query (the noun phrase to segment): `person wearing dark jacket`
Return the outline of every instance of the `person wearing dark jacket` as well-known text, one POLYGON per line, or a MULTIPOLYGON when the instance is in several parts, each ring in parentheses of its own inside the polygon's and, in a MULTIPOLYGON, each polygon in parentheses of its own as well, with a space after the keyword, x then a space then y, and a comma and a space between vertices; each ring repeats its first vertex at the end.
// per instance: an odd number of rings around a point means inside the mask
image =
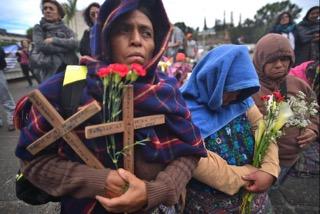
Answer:
POLYGON ((84 11, 83 16, 86 23, 89 27, 89 28, 85 30, 81 39, 80 44, 80 53, 82 56, 87 55, 87 56, 91 56, 90 41, 90 30, 94 24, 98 16, 99 11, 100 7, 99 3, 93 2, 95 3, 91 3, 84 11))
POLYGON ((55 73, 58 72, 63 71, 68 64, 78 64, 78 58, 76 54, 76 51, 79 45, 74 33, 74 32, 65 25, 62 20, 65 14, 63 8, 57 1, 53 0, 43 0, 41 4, 41 9, 44 17, 40 21, 40 23, 35 25, 33 30, 33 34, 32 38, 34 46, 31 52, 30 58, 31 62, 35 62, 39 66, 31 66, 31 69, 33 69, 35 74, 39 76, 41 82, 47 79, 55 73), (34 53, 39 53, 40 52, 45 56, 41 58, 34 53))
POLYGON ((295 39, 295 66, 307 61, 319 59, 319 53, 320 31, 320 18, 319 20, 320 15, 319 6, 316 6, 309 9, 307 13, 301 22, 297 24, 296 28, 295 39))

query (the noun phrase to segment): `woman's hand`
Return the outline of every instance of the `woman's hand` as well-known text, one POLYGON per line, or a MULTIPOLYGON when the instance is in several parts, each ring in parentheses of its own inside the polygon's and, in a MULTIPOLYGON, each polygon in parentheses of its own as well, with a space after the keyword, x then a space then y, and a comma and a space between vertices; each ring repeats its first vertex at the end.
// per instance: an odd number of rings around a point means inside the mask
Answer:
POLYGON ((116 170, 110 170, 106 178, 105 184, 106 188, 106 195, 104 195, 108 198, 112 198, 117 197, 123 194, 127 185, 126 181, 122 178, 116 170))
POLYGON ((54 41, 53 40, 52 38, 46 38, 44 41, 44 43, 49 44, 50 44, 54 41))
POLYGON ((128 213, 136 211, 143 208, 147 203, 147 196, 146 183, 141 180, 134 175, 130 173, 130 172, 123 169, 119 169, 118 172, 121 177, 128 183, 128 190, 122 195, 118 197, 114 198, 111 199, 99 196, 96 196, 96 198, 107 211, 112 212, 119 213, 128 212, 128 213))
POLYGON ((298 143, 300 148, 302 148, 310 144, 311 143, 316 141, 317 135, 314 131, 308 128, 306 128, 301 135, 297 137, 297 143, 298 143))
POLYGON ((250 192, 256 192, 254 193, 264 192, 271 186, 274 181, 275 177, 270 174, 266 172, 259 170, 242 177, 243 180, 248 181, 248 184, 245 185, 245 189, 249 191, 250 192))

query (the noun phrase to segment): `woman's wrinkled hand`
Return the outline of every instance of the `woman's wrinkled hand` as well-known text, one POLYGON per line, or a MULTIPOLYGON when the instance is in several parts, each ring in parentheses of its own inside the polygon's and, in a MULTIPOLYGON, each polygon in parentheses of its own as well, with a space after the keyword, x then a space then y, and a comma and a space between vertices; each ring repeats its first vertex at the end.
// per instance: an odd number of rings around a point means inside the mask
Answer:
POLYGON ((128 213, 136 211, 142 209, 147 203, 147 193, 146 186, 145 182, 141 180, 131 173, 130 172, 123 169, 119 169, 118 172, 121 177, 125 180, 128 185, 128 188, 126 192, 122 195, 111 199, 100 196, 96 196, 96 198, 107 211, 117 213, 121 213, 126 212, 128 213))
POLYGON ((315 142, 317 138, 317 134, 312 130, 308 128, 306 128, 301 135, 297 137, 297 143, 298 143, 300 148, 302 148, 308 145, 313 142, 315 142))
POLYGON ((264 192, 271 186, 275 179, 272 175, 266 172, 259 170, 242 177, 242 179, 248 182, 245 186, 245 189, 250 192, 261 193, 259 192, 264 192))
POLYGON ((122 178, 116 170, 110 170, 106 178, 105 185, 106 191, 106 195, 104 195, 108 198, 112 198, 117 197, 123 194, 127 185, 126 181, 122 178))

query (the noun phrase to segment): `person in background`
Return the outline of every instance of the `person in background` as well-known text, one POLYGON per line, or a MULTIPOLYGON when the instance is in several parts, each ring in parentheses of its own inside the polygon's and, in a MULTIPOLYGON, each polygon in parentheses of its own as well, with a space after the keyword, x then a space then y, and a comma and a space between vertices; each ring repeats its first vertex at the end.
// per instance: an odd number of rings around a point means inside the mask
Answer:
MULTIPOLYGON (((288 97, 297 95, 300 91, 304 93, 309 100, 316 100, 315 95, 311 88, 302 80, 292 75, 288 75, 290 67, 294 64, 294 52, 289 42, 289 40, 278 34, 270 33, 261 38, 256 45, 253 57, 253 61, 259 77, 261 87, 260 91, 253 96, 256 104, 263 114, 266 112, 263 102, 260 98, 266 95, 271 95, 274 91, 279 90, 283 96, 288 97)), ((284 134, 277 140, 279 147, 279 156, 281 171, 278 181, 279 185, 284 181, 289 171, 299 158, 299 154, 311 144, 316 142, 319 136, 319 120, 318 116, 312 116, 307 118, 312 122, 309 125, 303 129, 295 126, 285 127, 283 130, 284 134)))
POLYGON ((291 47, 294 49, 295 49, 295 40, 294 33, 296 25, 295 24, 292 17, 291 13, 286 11, 287 12, 283 12, 277 17, 276 22, 272 28, 273 29, 269 32, 271 33, 275 33, 280 34, 288 39, 289 39, 291 47))
MULTIPOLYGON (((209 159, 216 153, 222 157, 228 164, 236 166, 241 166, 252 163, 254 148, 254 139, 252 130, 258 120, 263 117, 255 105, 251 96, 259 90, 259 81, 247 49, 245 46, 235 45, 222 45, 212 50, 196 65, 188 81, 180 89, 189 109, 190 109, 192 120, 199 129, 208 151, 208 158, 202 158, 194 172, 194 177, 199 180, 192 179, 187 186, 187 196, 185 213, 239 213, 242 200, 242 191, 233 192, 234 195, 230 196, 219 191, 212 185, 215 181, 210 178, 216 173, 220 173, 226 175, 220 180, 226 180, 231 177, 235 180, 231 185, 235 185, 237 176, 230 176, 224 170, 216 171, 215 167, 208 165, 203 165, 203 161, 210 163, 209 159)), ((255 178, 247 188, 251 191, 262 192, 267 190, 277 177, 279 172, 278 151, 276 144, 271 143, 262 167, 246 177, 255 178)), ((257 195, 254 199, 253 213, 268 213, 271 209, 271 205, 267 193, 265 192, 257 195)))
MULTIPOLYGON (((5 59, 5 53, 2 47, 0 47, 0 102, 4 109, 6 114, 8 131, 14 131, 15 129, 13 122, 13 115, 15 108, 15 103, 13 98, 8 88, 8 86, 6 78, 4 74, 4 69, 5 69, 7 65, 5 59)), ((3 121, 0 114, 0 129, 3 125, 3 121)))
POLYGON ((187 33, 186 38, 187 42, 186 47, 186 56, 191 59, 194 60, 195 60, 198 54, 198 47, 197 43, 193 38, 192 33, 187 33))
MULTIPOLYGON (((29 72, 31 72, 32 75, 33 73, 29 66, 29 41, 27 40, 22 40, 20 49, 16 52, 17 60, 19 63, 24 76, 26 79, 29 85, 29 87, 32 87, 33 85, 32 81, 32 77, 29 72)), ((36 80, 37 82, 37 77, 36 80)), ((40 83, 39 81, 38 83, 40 83)))
POLYGON ((183 31, 177 26, 175 24, 173 27, 173 31, 169 40, 168 46, 167 49, 166 56, 170 58, 172 57, 174 60, 175 61, 176 54, 179 52, 182 53, 184 53, 184 42, 185 40, 183 31))
POLYGON ((87 56, 91 56, 90 39, 90 31, 97 19, 100 7, 100 4, 95 2, 93 3, 92 3, 84 10, 83 15, 85 21, 89 28, 85 30, 81 39, 80 44, 80 53, 82 56, 87 55, 87 56))
POLYGON ((36 68, 31 67, 36 75, 40 77, 41 82, 47 79, 51 76, 57 72, 64 71, 67 64, 78 64, 78 58, 76 54, 77 49, 79 44, 75 36, 74 32, 65 25, 62 20, 65 14, 62 6, 57 1, 53 0, 43 0, 41 4, 41 9, 43 16, 39 24, 36 24, 33 29, 33 35, 32 39, 34 44, 34 47, 30 55, 30 60, 36 61, 40 66, 36 68), (41 52, 45 56, 42 58, 33 58, 36 56, 32 54, 37 52, 41 52))
POLYGON ((320 25, 320 10, 318 5, 314 7, 310 8, 301 22, 297 24, 295 34, 295 65, 298 65, 304 62, 312 60, 319 59, 320 25))
POLYGON ((305 81, 312 89, 316 94, 318 104, 320 104, 320 86, 319 88, 320 80, 319 59, 314 59, 316 60, 307 61, 300 64, 290 69, 289 74, 297 77, 305 81))
POLYGON ((191 64, 188 63, 185 54, 181 53, 177 53, 176 57, 176 61, 170 65, 167 69, 167 73, 169 77, 174 77, 177 79, 178 83, 178 87, 182 86, 186 79, 189 73, 190 74, 192 70, 192 68, 191 64))

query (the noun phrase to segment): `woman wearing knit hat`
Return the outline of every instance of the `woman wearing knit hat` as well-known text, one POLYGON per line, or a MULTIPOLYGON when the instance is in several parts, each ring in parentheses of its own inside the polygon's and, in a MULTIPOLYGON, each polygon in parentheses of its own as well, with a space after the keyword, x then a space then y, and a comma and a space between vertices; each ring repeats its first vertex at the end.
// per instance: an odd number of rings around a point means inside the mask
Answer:
MULTIPOLYGON (((303 92, 309 100, 316 101, 315 95, 311 88, 302 80, 292 75, 288 75, 289 71, 295 60, 294 53, 288 39, 278 34, 271 34, 266 35, 259 40, 256 45, 253 60, 256 69, 260 80, 261 88, 254 96, 255 103, 259 108, 262 113, 265 113, 264 105, 260 98, 262 95, 269 95, 279 89, 283 96, 288 97, 297 95, 299 91, 303 92)), ((308 118, 311 122, 305 129, 301 130, 297 127, 289 127, 284 129, 285 134, 278 139, 280 164, 281 168, 281 173, 278 181, 281 183, 289 170, 299 158, 299 154, 310 144, 315 142, 319 135, 319 118, 316 116, 308 118)))

